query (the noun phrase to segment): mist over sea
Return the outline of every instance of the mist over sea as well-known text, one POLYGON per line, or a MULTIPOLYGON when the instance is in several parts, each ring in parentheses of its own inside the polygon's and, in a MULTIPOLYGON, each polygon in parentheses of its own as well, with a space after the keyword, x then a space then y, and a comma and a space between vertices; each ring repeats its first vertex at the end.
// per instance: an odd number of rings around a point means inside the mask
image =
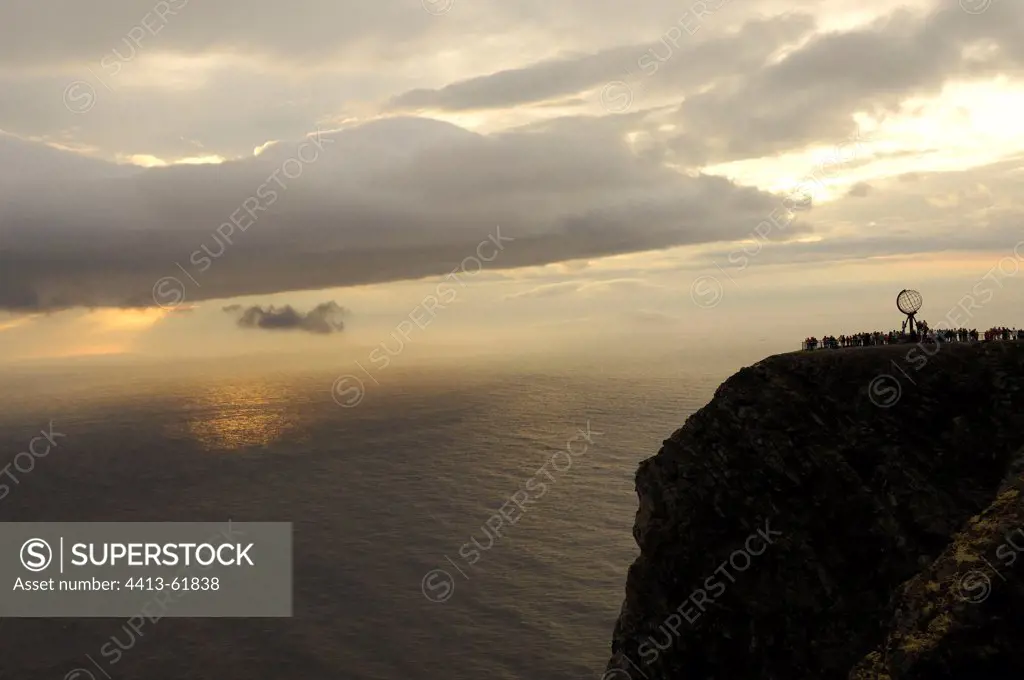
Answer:
POLYGON ((10 467, 9 492, 0 502, 2 521, 294 521, 294 619, 161 619, 134 631, 121 619, 0 620, 3 677, 36 678, 94 678, 269 678, 449 679, 599 678, 609 654, 611 632, 622 602, 626 571, 637 551, 630 533, 637 505, 632 479, 638 462, 656 452, 664 439, 705 402, 731 370, 709 371, 682 362, 637 368, 539 369, 422 367, 383 375, 355 408, 341 408, 331 396, 334 373, 321 371, 207 375, 166 370, 160 377, 125 368, 7 376, 0 415, 4 465, 52 420, 57 445, 26 474, 10 467), (494 530, 484 524, 503 507, 516 520, 494 530), (522 509, 510 501, 518 491, 522 509))

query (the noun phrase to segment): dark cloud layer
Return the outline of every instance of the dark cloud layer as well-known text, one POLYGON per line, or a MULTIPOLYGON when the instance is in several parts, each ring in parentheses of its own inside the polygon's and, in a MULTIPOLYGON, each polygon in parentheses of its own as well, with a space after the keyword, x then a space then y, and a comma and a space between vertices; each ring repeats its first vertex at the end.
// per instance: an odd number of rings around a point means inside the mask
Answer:
MULTIPOLYGON (((612 126, 574 124, 571 129, 527 130, 483 137, 446 123, 412 118, 380 121, 300 144, 276 144, 257 157, 215 166, 179 166, 130 172, 100 162, 78 167, 79 157, 40 146, 22 174, 12 172, 0 189, 0 309, 32 311, 77 306, 169 306, 206 299, 316 289, 523 266, 736 238, 748 234, 780 204, 781 198, 712 176, 687 176, 635 156, 612 126), (57 176, 75 180, 50 183, 57 176)), ((0 136, 0 168, 7 147, 0 136)), ((26 155, 25 144, 10 144, 26 155)))
POLYGON ((332 300, 319 305, 306 313, 297 312, 290 304, 282 307, 269 306, 265 308, 261 306, 253 306, 246 308, 236 304, 225 307, 224 311, 237 316, 238 327, 269 330, 297 330, 317 334, 329 334, 342 331, 344 327, 343 319, 349 312, 332 300))

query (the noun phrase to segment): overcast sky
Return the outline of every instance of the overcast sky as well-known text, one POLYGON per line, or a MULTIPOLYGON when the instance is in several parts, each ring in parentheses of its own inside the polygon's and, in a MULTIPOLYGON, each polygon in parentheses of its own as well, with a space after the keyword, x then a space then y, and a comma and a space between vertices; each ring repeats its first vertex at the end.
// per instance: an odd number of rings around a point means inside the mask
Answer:
POLYGON ((971 293, 977 298, 964 322, 1018 324, 1024 176, 1024 86, 1024 4, 1015 0, 878 0, 619 1, 350 0, 104 0, 6 0, 0 8, 0 350, 7 360, 132 352, 167 354, 326 347, 341 340, 371 346, 433 295, 429 338, 455 344, 467 338, 569 337, 580 329, 698 335, 758 324, 756 335, 837 333, 890 323, 894 296, 903 286, 922 289, 933 325, 971 293), (975 288, 989 274, 992 296, 975 288))

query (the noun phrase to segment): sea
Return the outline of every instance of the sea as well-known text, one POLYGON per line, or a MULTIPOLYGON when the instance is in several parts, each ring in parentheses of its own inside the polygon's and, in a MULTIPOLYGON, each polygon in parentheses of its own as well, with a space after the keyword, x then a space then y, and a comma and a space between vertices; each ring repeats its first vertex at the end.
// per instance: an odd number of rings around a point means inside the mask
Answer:
POLYGON ((600 679, 609 656, 612 631, 623 601, 627 570, 638 551, 631 532, 637 509, 634 472, 688 416, 708 402, 723 379, 748 362, 742 358, 713 365, 669 355, 658 359, 545 365, 419 365, 363 381, 359 398, 338 391, 337 372, 251 366, 244 372, 181 367, 36 369, 4 372, 0 411, 0 465, 11 465, 0 479, 9 489, 0 501, 0 521, 289 522, 293 524, 293 615, 289 618, 163 618, 129 622, 127 618, 0 618, 0 678, 34 680, 280 679, 425 680, 600 679), (56 444, 45 457, 12 463, 33 437, 49 429, 56 444))

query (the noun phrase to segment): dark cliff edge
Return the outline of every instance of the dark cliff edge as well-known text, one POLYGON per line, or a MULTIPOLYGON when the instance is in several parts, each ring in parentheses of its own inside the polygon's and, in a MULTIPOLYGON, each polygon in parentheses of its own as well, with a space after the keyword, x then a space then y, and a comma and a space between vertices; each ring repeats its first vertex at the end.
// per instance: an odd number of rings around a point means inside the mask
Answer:
POLYGON ((1021 494, 1024 465, 1024 342, 929 346, 930 357, 914 345, 779 354, 740 371, 719 387, 712 401, 667 440, 657 455, 642 462, 635 478, 639 504, 633 533, 641 553, 628 572, 625 601, 615 628, 606 680, 722 680, 775 679, 928 680, 1024 677, 1024 560, 1024 504, 1021 494))

